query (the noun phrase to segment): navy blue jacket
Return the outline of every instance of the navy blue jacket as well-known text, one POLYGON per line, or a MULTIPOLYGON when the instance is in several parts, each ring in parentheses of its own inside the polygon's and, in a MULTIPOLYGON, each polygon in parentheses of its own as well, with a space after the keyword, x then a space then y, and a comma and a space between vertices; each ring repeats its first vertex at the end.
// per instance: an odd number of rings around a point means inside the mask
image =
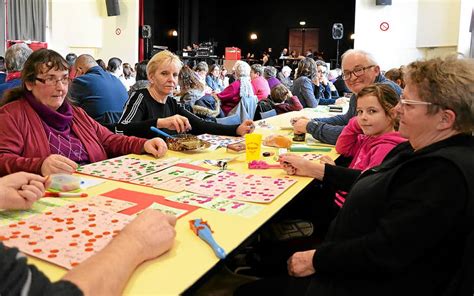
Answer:
POLYGON ((9 89, 14 88, 21 85, 21 80, 20 78, 16 78, 4 83, 0 84, 0 98, 2 98, 4 93, 9 89))
POLYGON ((120 80, 111 74, 105 71, 100 66, 96 66, 89 69, 86 74, 79 76, 74 79, 70 89, 70 94, 76 104, 85 110, 87 114, 102 124, 107 124, 116 123, 123 111, 124 106, 129 97, 126 89, 120 80))

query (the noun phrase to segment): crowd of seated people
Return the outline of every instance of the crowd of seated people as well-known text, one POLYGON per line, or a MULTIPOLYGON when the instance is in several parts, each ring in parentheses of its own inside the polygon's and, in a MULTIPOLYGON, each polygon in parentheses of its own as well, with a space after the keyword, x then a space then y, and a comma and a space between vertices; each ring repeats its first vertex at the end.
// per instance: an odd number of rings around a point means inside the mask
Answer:
MULTIPOLYGON (((240 101, 242 94, 247 96, 254 95, 260 100, 269 98, 271 89, 282 82, 300 102, 303 107, 309 107, 313 108, 319 105, 346 103, 349 99, 342 96, 354 93, 347 86, 340 69, 328 71, 326 62, 319 60, 315 61, 308 52, 308 57, 299 56, 294 50, 290 54, 286 48, 281 52, 280 57, 289 58, 294 58, 298 65, 294 72, 290 66, 277 67, 255 63, 250 66, 250 83, 252 87, 253 94, 245 90, 246 83, 241 82, 246 73, 238 73, 243 67, 235 67, 229 71, 223 66, 216 64, 208 64, 204 61, 197 63, 193 70, 194 75, 203 87, 203 93, 195 94, 201 96, 188 102, 193 102, 207 95, 214 96, 214 101, 208 98, 202 102, 210 101, 211 119, 216 111, 220 111, 217 117, 225 117, 240 101)), ((134 68, 128 63, 123 63, 119 57, 110 58, 106 67, 102 59, 95 60, 92 56, 81 55, 79 59, 73 52, 66 56, 66 60, 69 66, 69 74, 72 78, 69 87, 69 92, 73 103, 82 108, 94 119, 111 130, 115 132, 115 125, 125 109, 125 103, 135 92, 150 86, 146 70, 148 61, 137 62, 134 68)), ((5 64, 7 70, 5 83, 0 84, 0 95, 6 89, 19 85, 20 81, 19 75, 22 65, 31 52, 28 46, 21 43, 11 47, 7 50, 5 64)), ((400 86, 404 86, 401 68, 387 71, 388 75, 400 86)), ((178 100, 181 96, 189 97, 195 90, 180 90, 181 84, 172 92, 178 100)), ((271 54, 270 48, 265 51, 267 55, 271 54)))
MULTIPOLYGON (((348 111, 344 114, 326 118, 295 117, 292 121, 294 133, 309 133, 321 142, 335 144, 338 152, 351 159, 347 169, 325 158, 318 162, 311 162, 290 154, 281 156, 279 161, 286 174, 313 177, 324 185, 339 186, 331 198, 333 213, 326 238, 322 245, 293 253, 287 263, 289 274, 276 280, 266 279, 241 288, 237 293, 246 295, 252 292, 282 294, 316 293, 340 295, 387 291, 398 294, 410 287, 420 293, 444 289, 460 265, 465 240, 472 227, 472 213, 465 208, 472 203, 472 160, 464 156, 472 154, 472 132, 473 66, 470 60, 458 58, 435 59, 417 62, 387 71, 385 76, 371 54, 361 50, 349 50, 342 55, 342 69, 329 75, 327 65, 308 56, 298 61, 294 82, 291 67, 283 68, 279 74, 276 67, 238 61, 228 75, 224 67, 199 62, 194 69, 184 66, 178 56, 168 51, 159 52, 151 60, 138 63, 134 69, 116 57, 110 59, 106 71, 91 54, 69 55, 67 59, 49 48, 33 51, 21 43, 9 47, 5 57, 6 81, 1 83, 0 122, 0 193, 0 209, 30 207, 43 194, 48 175, 55 173, 72 173, 81 165, 131 153, 163 157, 168 150, 165 141, 150 130, 152 125, 172 135, 183 132, 241 136, 254 131, 253 120, 242 120, 235 124, 222 124, 244 100, 259 100, 269 105, 277 114, 344 101, 340 98, 346 91, 351 94, 348 111), (340 80, 346 88, 339 94, 334 85, 340 80), (451 193, 453 187, 458 191, 454 199, 451 193)), ((120 262, 120 247, 132 251, 135 264, 121 270, 129 275, 139 263, 163 253, 172 246, 174 219, 146 212, 127 228, 150 233, 153 224, 163 225, 165 236, 161 241, 151 241, 142 255, 122 238, 144 239, 126 228, 106 250, 114 261, 120 262)), ((66 291, 86 290, 95 283, 76 275, 90 266, 107 266, 93 259, 67 275, 60 283, 66 291)), ((0 257, 22 266, 24 273, 32 269, 18 259, 17 250, 7 250, 0 243, 0 257)), ((107 289, 119 293, 124 286, 123 282, 107 289)), ((41 278, 47 286, 51 285, 36 269, 31 276, 41 278)), ((28 285, 28 281, 17 281, 18 287, 28 285)), ((112 278, 121 271, 108 271, 112 278)))

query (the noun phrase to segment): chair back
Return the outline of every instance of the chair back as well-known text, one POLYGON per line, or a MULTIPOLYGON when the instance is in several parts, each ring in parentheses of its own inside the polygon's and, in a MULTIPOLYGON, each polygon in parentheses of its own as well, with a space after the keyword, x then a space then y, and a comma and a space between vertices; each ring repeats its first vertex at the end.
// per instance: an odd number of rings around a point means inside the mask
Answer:
POLYGON ((254 95, 250 96, 242 97, 238 104, 229 112, 227 117, 221 118, 216 118, 216 122, 222 124, 230 125, 231 124, 240 124, 244 121, 249 119, 253 120, 258 102, 258 98, 254 95))
POLYGON ((265 112, 260 112, 260 115, 261 119, 264 119, 278 115, 277 114, 277 113, 275 109, 270 110, 265 112))

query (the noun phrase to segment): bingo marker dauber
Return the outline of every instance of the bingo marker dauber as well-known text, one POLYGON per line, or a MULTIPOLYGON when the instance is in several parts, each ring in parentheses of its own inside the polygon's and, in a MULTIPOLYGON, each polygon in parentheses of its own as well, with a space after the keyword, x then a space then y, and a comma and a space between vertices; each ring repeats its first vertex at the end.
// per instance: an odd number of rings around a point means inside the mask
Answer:
POLYGON ((209 245, 213 250, 217 257, 221 259, 225 259, 226 255, 226 253, 223 248, 218 245, 214 239, 212 235, 212 231, 206 221, 202 221, 202 219, 195 219, 189 221, 191 229, 192 229, 194 233, 209 245))

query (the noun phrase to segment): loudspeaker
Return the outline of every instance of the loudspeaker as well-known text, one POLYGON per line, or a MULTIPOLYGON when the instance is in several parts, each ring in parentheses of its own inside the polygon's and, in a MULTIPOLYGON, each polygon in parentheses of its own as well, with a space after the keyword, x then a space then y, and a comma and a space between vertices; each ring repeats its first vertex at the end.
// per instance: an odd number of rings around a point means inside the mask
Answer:
POLYGON ((152 30, 150 25, 144 25, 142 26, 142 30, 141 32, 142 38, 146 39, 150 39, 152 35, 152 30))
POLYGON ((376 0, 376 5, 390 5, 392 4, 392 0, 376 0))
POLYGON ((120 11, 119 0, 106 0, 107 15, 110 16, 116 16, 120 15, 120 11))
POLYGON ((332 38, 336 40, 344 38, 343 37, 343 24, 341 23, 335 23, 334 25, 333 23, 332 34, 332 38))

